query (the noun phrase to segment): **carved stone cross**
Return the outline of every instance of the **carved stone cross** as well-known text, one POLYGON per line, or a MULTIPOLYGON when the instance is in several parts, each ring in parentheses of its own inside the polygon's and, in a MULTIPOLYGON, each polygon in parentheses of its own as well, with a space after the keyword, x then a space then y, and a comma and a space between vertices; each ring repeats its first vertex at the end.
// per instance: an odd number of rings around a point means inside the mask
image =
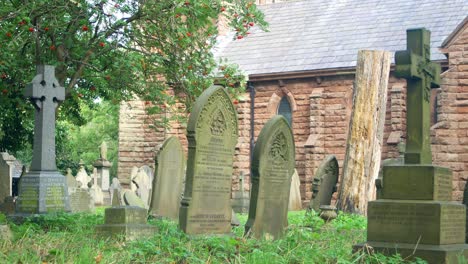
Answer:
POLYGON ((396 65, 395 76, 407 79, 407 137, 405 157, 405 164, 432 164, 432 159, 430 133, 430 104, 431 88, 439 87, 440 83, 440 65, 430 61, 430 31, 424 28, 407 30, 407 50, 403 51, 397 51, 395 54, 395 61, 396 65))
POLYGON ((36 110, 35 115, 34 143, 33 150, 33 156, 31 166, 31 171, 56 171, 55 136, 55 125, 56 117, 55 113, 58 103, 65 99, 65 88, 60 86, 55 76, 55 67, 47 65, 37 65, 37 74, 33 79, 31 83, 27 85, 24 95, 30 99, 36 110))

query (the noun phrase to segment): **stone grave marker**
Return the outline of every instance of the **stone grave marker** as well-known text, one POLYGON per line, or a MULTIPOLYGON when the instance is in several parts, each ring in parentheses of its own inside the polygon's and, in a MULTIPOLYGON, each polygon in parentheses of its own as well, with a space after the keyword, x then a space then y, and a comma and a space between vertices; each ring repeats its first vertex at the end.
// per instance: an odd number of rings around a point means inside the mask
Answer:
POLYGON ((14 167, 14 163, 16 159, 11 155, 10 155, 6 152, 0 152, 0 201, 4 201, 5 197, 12 196, 12 176, 14 167))
POLYGON ((110 182, 110 168, 112 167, 112 163, 111 162, 107 160, 107 145, 105 141, 103 141, 100 147, 100 158, 94 162, 93 166, 97 169, 97 183, 101 189, 101 190, 105 192, 109 190, 110 182))
POLYGON ((295 163, 295 149, 293 135, 287 120, 283 116, 277 115, 269 120, 262 129, 256 143, 254 150, 252 164, 252 185, 251 196, 248 220, 245 226, 246 235, 252 235, 257 238, 277 239, 282 237, 288 224, 287 218, 291 180, 294 171, 295 163))
POLYGON ((173 136, 165 140, 165 141, 159 151, 155 160, 156 176, 153 181, 151 205, 149 210, 149 214, 158 217, 165 217, 173 220, 178 221, 181 197, 183 186, 185 167, 185 159, 183 149, 179 139, 173 136))
POLYGON ((129 190, 128 190, 124 192, 123 196, 125 204, 129 206, 136 206, 138 207, 145 208, 146 204, 142 201, 140 197, 139 197, 133 192, 129 190))
POLYGON ((292 176, 289 200, 288 209, 290 211, 298 211, 302 210, 302 203, 300 189, 300 181, 298 173, 296 169, 294 169, 294 172, 292 176))
POLYGON ((94 168, 93 173, 93 178, 92 176, 93 181, 92 185, 89 190, 90 193, 93 198, 95 206, 96 205, 103 205, 104 203, 104 195, 102 190, 98 183, 98 177, 97 168, 94 168))
POLYGON ((13 163, 12 182, 12 196, 17 198, 19 190, 19 181, 22 175, 24 175, 26 172, 26 166, 23 165, 20 161, 16 160, 13 163))
POLYGON ((87 189, 89 188, 88 184, 90 183, 92 179, 91 178, 87 173, 84 166, 84 163, 81 159, 79 163, 79 168, 77 174, 75 178, 78 183, 79 187, 83 189, 87 189))
POLYGON ((110 195, 111 205, 114 206, 118 206, 123 205, 122 198, 122 188, 120 182, 118 178, 114 177, 112 180, 112 184, 111 184, 109 189, 110 195))
POLYGON ((144 208, 148 209, 149 208, 151 189, 152 191, 152 184, 150 176, 146 173, 145 169, 141 168, 140 167, 137 171, 137 172, 132 181, 135 184, 136 188, 135 192, 140 199, 144 202, 145 206, 144 208))
POLYGON ((72 175, 71 169, 68 168, 66 176, 65 176, 67 181, 71 213, 86 212, 90 213, 94 212, 95 207, 94 206, 94 201, 91 194, 85 189, 80 188, 77 180, 72 175))
POLYGON ((116 207, 106 208, 105 213, 105 223, 96 227, 96 233, 101 236, 106 237, 123 236, 127 240, 132 240, 153 235, 158 229, 154 226, 147 224, 147 210, 143 208, 134 206, 118 206, 116 207))
POLYGON ((393 165, 404 164, 404 158, 405 144, 401 141, 398 145, 399 153, 400 151, 400 156, 396 158, 392 158, 386 159, 381 162, 381 167, 379 171, 378 177, 375 182, 376 190, 376 197, 377 199, 381 199, 382 195, 383 183, 383 167, 386 166, 393 165))
POLYGON ((312 196, 308 210, 312 209, 318 213, 320 206, 325 205, 330 205, 331 203, 333 193, 336 192, 337 188, 336 186, 338 181, 339 170, 338 161, 334 155, 329 155, 322 161, 317 170, 313 179, 312 196))
POLYGON ((240 172, 239 183, 239 190, 237 191, 233 191, 232 194, 232 207, 235 213, 248 213, 250 200, 250 192, 245 190, 244 183, 244 172, 242 171, 240 172))
POLYGON ((13 197, 11 196, 7 196, 9 197, 5 197, 4 201, 0 205, 0 213, 2 213, 6 215, 11 215, 15 213, 15 202, 13 197))
POLYGON ((25 96, 30 99, 35 109, 35 118, 34 139, 32 160, 30 171, 22 177, 19 186, 19 194, 16 205, 18 215, 25 215, 39 213, 45 213, 70 210, 68 191, 66 183, 66 178, 57 171, 56 163, 55 140, 55 125, 56 109, 59 103, 65 99, 65 89, 59 85, 59 83, 55 77, 55 67, 47 65, 39 65, 37 68, 37 74, 32 81, 25 89, 25 96))
POLYGON ((237 113, 228 95, 222 86, 213 86, 208 89, 198 98, 188 121, 187 136, 189 143, 185 190, 181 205, 179 216, 179 226, 186 234, 226 234, 230 232, 232 212, 231 203, 231 179, 233 171, 233 157, 238 138, 237 113))
MULTIPOLYGON (((395 74, 407 80, 407 139, 403 165, 391 165, 383 167, 383 188, 381 194, 381 199, 369 202, 368 209, 368 215, 367 242, 364 247, 371 246, 375 251, 388 255, 398 253, 404 258, 409 258, 419 257, 431 263, 459 263, 460 258, 468 259, 468 246, 465 242, 466 214, 466 209, 463 204, 451 201, 452 197, 452 173, 449 169, 432 165, 432 158, 430 136, 430 93, 431 88, 440 86, 440 66, 430 61, 430 31, 423 28, 407 30, 407 50, 395 52, 396 67, 395 74)), ((355 251, 365 245, 361 244, 355 246, 355 251)))

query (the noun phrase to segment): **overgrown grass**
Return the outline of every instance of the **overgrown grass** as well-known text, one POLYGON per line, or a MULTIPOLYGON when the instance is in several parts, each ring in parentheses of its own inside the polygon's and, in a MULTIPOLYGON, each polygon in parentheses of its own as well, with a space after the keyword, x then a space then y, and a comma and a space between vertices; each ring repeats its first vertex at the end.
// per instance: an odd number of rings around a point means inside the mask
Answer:
POLYGON ((251 238, 243 238, 243 225, 247 220, 247 215, 239 215, 242 226, 233 228, 232 236, 206 236, 194 237, 186 235, 178 229, 177 224, 171 221, 151 219, 149 223, 158 227, 159 231, 150 237, 128 242, 121 239, 104 239, 97 237, 94 233, 95 226, 104 222, 103 209, 99 209, 96 214, 61 214, 53 216, 42 216, 30 219, 21 225, 9 224, 14 234, 14 241, 0 241, 0 263, 164 263, 256 263, 260 264, 285 263, 401 263, 405 261, 398 256, 388 258, 381 255, 368 255, 361 252, 352 253, 352 245, 366 240, 365 234, 366 222, 364 217, 354 215, 340 214, 336 220, 326 224, 314 213, 307 214, 303 211, 289 213, 289 227, 286 235, 283 239, 274 241, 258 240, 251 238))

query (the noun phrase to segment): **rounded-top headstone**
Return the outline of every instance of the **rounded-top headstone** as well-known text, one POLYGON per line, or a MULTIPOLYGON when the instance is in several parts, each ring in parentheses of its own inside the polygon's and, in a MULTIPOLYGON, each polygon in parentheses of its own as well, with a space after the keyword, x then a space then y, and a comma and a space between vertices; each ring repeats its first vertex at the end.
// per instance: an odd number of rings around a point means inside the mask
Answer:
POLYGON ((225 234, 230 232, 230 225, 232 214, 230 198, 231 194, 231 181, 233 170, 233 158, 238 136, 237 113, 228 95, 221 86, 213 86, 208 89, 197 99, 188 123, 187 136, 189 142, 185 192, 181 204, 179 223, 182 230, 189 234, 225 234))
POLYGON ((246 234, 251 233, 258 238, 271 238, 276 239, 282 237, 287 226, 287 217, 290 191, 291 179, 294 172, 295 162, 295 149, 293 135, 290 127, 287 121, 283 116, 277 115, 269 120, 265 125, 262 130, 255 145, 252 164, 252 184, 251 197, 248 220, 246 224, 246 234))
POLYGON ((336 191, 336 187, 338 179, 339 170, 338 161, 334 155, 328 155, 322 162, 316 172, 314 177, 312 190, 313 194, 312 193, 313 198, 310 203, 309 208, 314 210, 318 212, 321 205, 330 205, 333 193, 336 191))

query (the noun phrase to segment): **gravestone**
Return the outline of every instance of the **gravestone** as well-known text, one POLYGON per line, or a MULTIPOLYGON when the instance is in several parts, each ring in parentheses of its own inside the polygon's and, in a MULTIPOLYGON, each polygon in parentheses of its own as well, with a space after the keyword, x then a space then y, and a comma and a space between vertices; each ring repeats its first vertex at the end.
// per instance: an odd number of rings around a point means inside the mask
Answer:
POLYGON ((88 184, 90 183, 92 179, 91 178, 87 173, 85 169, 84 163, 81 159, 79 163, 79 168, 76 176, 75 177, 76 181, 78 181, 78 183, 79 187, 83 189, 87 189, 89 188, 88 184))
MULTIPOLYGON (((388 255, 398 253, 404 258, 411 258, 418 257, 431 263, 460 263, 459 260, 468 258, 468 246, 465 242, 466 209, 463 204, 451 201, 452 197, 452 173, 449 169, 432 165, 432 158, 430 136, 430 100, 431 88, 439 86, 440 78, 440 66, 430 61, 430 32, 425 29, 412 29, 407 31, 407 51, 397 51, 395 55, 396 67, 395 75, 407 79, 407 139, 403 165, 389 165, 383 167, 383 188, 381 194, 381 199, 369 202, 368 211, 367 246, 371 246, 375 251, 388 255)), ((362 248, 364 244, 355 245, 355 249, 362 248)))
POLYGON ((107 160, 107 145, 105 141, 101 143, 100 150, 100 157, 93 165, 97 170, 97 184, 100 186, 101 190, 105 192, 109 190, 110 182, 110 168, 112 167, 112 163, 111 162, 107 160))
POLYGON ((104 203, 104 195, 102 190, 98 183, 98 179, 97 168, 94 168, 93 172, 93 176, 92 178, 93 180, 92 185, 89 190, 93 199, 95 205, 103 205, 104 203))
POLYGON ((120 182, 118 178, 114 177, 112 180, 112 184, 110 185, 109 189, 111 204, 112 206, 116 206, 123 205, 122 196, 122 188, 120 182))
POLYGON ((79 184, 76 180, 71 173, 71 169, 67 169, 66 179, 68 187, 69 198, 70 202, 70 208, 72 213, 86 212, 93 213, 95 208, 94 205, 94 201, 90 193, 85 189, 79 188, 79 184))
POLYGON ((96 233, 100 236, 106 237, 123 236, 127 240, 132 240, 153 235, 158 229, 154 226, 147 224, 147 210, 143 208, 132 206, 118 206, 116 207, 106 208, 105 213, 105 224, 96 226, 96 233))
POLYGON ((140 199, 144 202, 145 207, 143 207, 147 209, 149 208, 151 189, 152 191, 152 184, 150 176, 146 173, 145 169, 141 168, 140 167, 137 171, 136 175, 133 177, 132 182, 135 184, 136 188, 135 192, 140 199))
POLYGON ((381 162, 381 168, 380 168, 378 177, 375 182, 376 190, 376 197, 377 199, 381 199, 382 195, 383 183, 383 167, 386 166, 393 165, 404 164, 404 159, 405 145, 402 141, 398 144, 398 148, 400 155, 400 156, 396 158, 392 158, 386 159, 381 162))
POLYGON ((166 139, 159 151, 155 160, 156 176, 153 181, 151 205, 149 210, 149 214, 158 217, 165 217, 178 222, 179 211, 184 178, 185 166, 185 158, 181 143, 177 137, 171 137, 166 139))
POLYGON ((242 171, 240 172, 239 183, 239 190, 232 193, 232 207, 235 213, 248 213, 250 200, 250 192, 245 190, 244 183, 244 172, 242 171))
POLYGON ((203 92, 197 100, 188 121, 187 136, 189 142, 185 190, 181 205, 179 216, 179 226, 186 234, 226 234, 230 232, 232 212, 230 199, 231 193, 231 179, 233 171, 233 157, 238 138, 237 113, 228 95, 222 86, 213 86, 203 92))
POLYGON ((20 161, 16 160, 13 162, 12 181, 12 195, 13 197, 17 197, 18 196, 18 192, 19 180, 23 174, 24 175, 26 172, 26 166, 23 165, 20 161))
POLYGON ((139 197, 133 192, 129 190, 126 190, 123 195, 123 199, 126 205, 130 206, 134 206, 143 208, 147 209, 145 207, 146 205, 143 200, 139 197))
POLYGON ((289 200, 288 209, 290 211, 298 211, 302 210, 302 203, 300 189, 300 181, 298 173, 296 169, 294 169, 294 172, 292 176, 291 183, 289 200))
POLYGON ((295 149, 293 135, 290 127, 287 121, 283 116, 277 115, 269 120, 265 125, 261 131, 254 148, 252 164, 252 183, 251 196, 248 220, 245 226, 245 231, 247 235, 252 235, 257 238, 278 239, 282 237, 288 224, 287 218, 291 180, 294 171, 295 163, 295 149))
POLYGON ((56 163, 55 140, 55 127, 56 109, 59 103, 65 99, 65 89, 60 86, 55 76, 55 67, 46 65, 39 65, 37 68, 37 74, 32 81, 25 89, 25 96, 30 99, 35 109, 35 121, 33 151, 31 166, 30 171, 21 178, 19 186, 19 194, 16 205, 18 215, 25 215, 39 213, 45 213, 70 210, 68 192, 66 182, 66 178, 57 171, 56 163))
POLYGON ((12 196, 8 196, 7 198, 6 196, 3 202, 4 203, 0 203, 0 213, 2 213, 6 215, 11 215, 15 213, 15 202, 13 197, 12 196))
POLYGON ((14 163, 16 159, 11 155, 10 155, 6 152, 0 152, 0 201, 3 201, 6 197, 11 196, 12 196, 12 184, 13 184, 12 180, 12 176, 14 167, 14 163))
POLYGON ((318 212, 321 205, 330 205, 331 203, 333 193, 337 191, 337 187, 336 187, 338 179, 339 171, 338 161, 334 155, 329 155, 322 161, 317 170, 313 179, 312 196, 308 210, 312 209, 317 212, 318 212))

